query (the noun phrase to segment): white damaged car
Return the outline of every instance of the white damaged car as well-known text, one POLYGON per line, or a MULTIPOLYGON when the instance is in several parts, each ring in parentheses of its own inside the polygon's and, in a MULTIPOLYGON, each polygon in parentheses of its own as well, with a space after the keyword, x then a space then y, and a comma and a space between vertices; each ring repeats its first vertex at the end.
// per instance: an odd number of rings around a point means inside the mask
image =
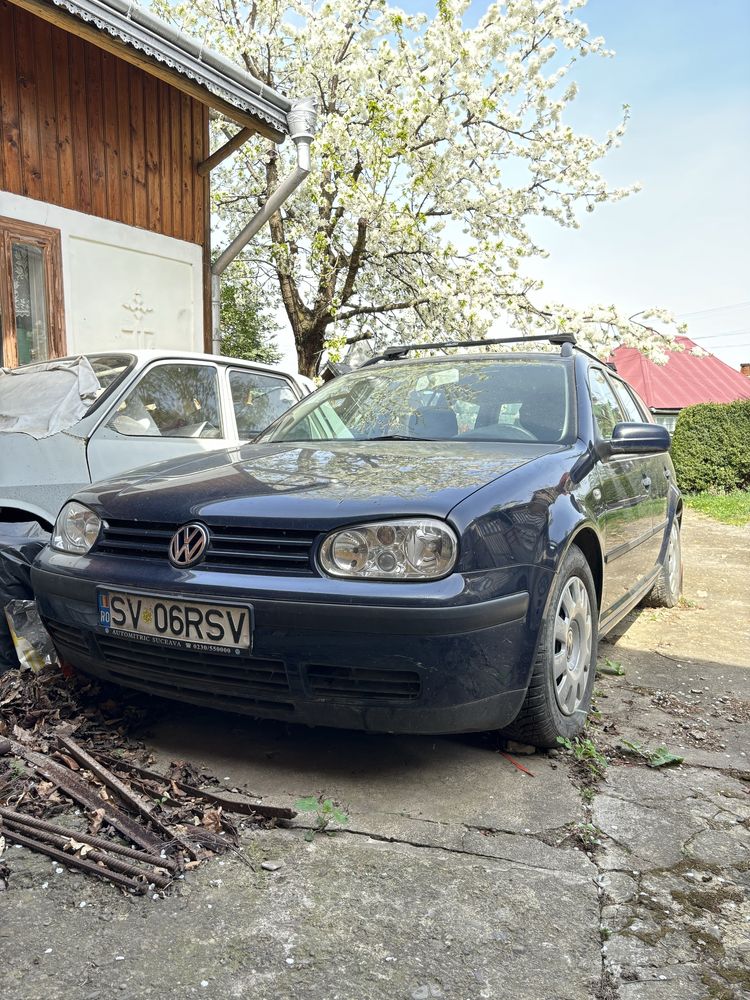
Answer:
POLYGON ((140 350, 129 352, 111 351, 0 370, 0 521, 37 521, 50 528, 63 502, 81 486, 162 460, 228 447, 251 439, 315 387, 311 379, 259 363, 218 356, 176 351, 140 350))

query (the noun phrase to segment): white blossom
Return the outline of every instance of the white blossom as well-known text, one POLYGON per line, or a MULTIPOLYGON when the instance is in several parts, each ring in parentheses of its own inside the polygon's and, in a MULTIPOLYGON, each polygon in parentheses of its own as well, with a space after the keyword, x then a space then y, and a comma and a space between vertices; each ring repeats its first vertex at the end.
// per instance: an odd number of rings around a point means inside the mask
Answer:
MULTIPOLYGON (((602 139, 575 131, 567 117, 577 95, 576 64, 582 57, 613 55, 576 15, 586 0, 514 0, 490 4, 475 28, 464 25, 469 0, 438 0, 436 15, 409 14, 384 0, 199 0, 182 4, 153 0, 160 13, 238 62, 268 84, 292 96, 315 95, 321 109, 311 177, 245 252, 266 295, 280 294, 295 335, 302 370, 312 371, 327 340, 332 347, 368 337, 375 341, 482 337, 499 322, 527 334, 568 330, 604 357, 617 342, 643 348, 660 361, 672 343, 673 317, 657 309, 626 317, 612 304, 581 310, 543 301, 541 285, 526 274, 525 261, 547 253, 530 235, 529 224, 536 216, 551 219, 563 227, 579 227, 583 212, 630 195, 638 187, 610 188, 598 170, 603 157, 620 144, 629 116, 628 106, 602 139)), ((215 174, 213 205, 222 239, 232 238, 294 163, 292 143, 275 148, 256 137, 215 174)), ((226 122, 214 122, 217 144, 234 130, 226 122)))

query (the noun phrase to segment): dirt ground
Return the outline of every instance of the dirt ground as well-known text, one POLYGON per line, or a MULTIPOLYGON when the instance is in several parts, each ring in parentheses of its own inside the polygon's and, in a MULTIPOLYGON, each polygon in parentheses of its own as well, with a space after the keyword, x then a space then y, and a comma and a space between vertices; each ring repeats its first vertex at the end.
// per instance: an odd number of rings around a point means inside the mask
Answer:
POLYGON ((341 803, 350 818, 343 831, 306 839, 304 815, 290 829, 246 830, 240 850, 194 871, 167 897, 132 897, 15 847, 2 856, 12 873, 0 898, 0 994, 8 1000, 76 1000, 222 998, 354 1000, 506 1000, 740 1000, 750 988, 750 529, 724 526, 688 511, 684 531, 685 601, 674 610, 640 609, 602 643, 601 656, 616 673, 601 673, 587 749, 607 756, 600 779, 570 751, 517 757, 529 775, 500 754, 497 737, 409 738, 288 727, 172 705, 143 737, 161 764, 188 759, 268 803, 293 804, 300 796, 326 796, 341 803), (650 751, 662 744, 685 759, 679 767, 654 769, 625 744, 650 751))

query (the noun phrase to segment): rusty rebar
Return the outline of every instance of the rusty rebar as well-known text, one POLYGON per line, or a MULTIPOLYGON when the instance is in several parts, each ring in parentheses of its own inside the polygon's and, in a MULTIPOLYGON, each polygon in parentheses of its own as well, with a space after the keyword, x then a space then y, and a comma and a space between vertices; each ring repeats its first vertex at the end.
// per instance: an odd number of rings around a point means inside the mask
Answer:
POLYGON ((146 894, 148 887, 148 882, 142 872, 139 879, 129 877, 105 867, 87 861, 74 854, 64 852, 38 839, 22 834, 3 823, 2 828, 5 836, 17 843, 30 849, 44 854, 58 861, 65 866, 77 868, 85 872, 126 887, 141 895, 146 894))
POLYGON ((193 860, 197 859, 197 853, 189 843, 171 830, 154 811, 148 802, 130 788, 107 768, 93 757, 69 736, 58 733, 57 738, 61 745, 68 750, 78 763, 86 768, 144 818, 155 826, 163 835, 177 843, 193 860))
MULTIPOLYGON (((93 848, 87 852, 87 856, 91 861, 121 874, 135 878, 143 878, 161 888, 167 887, 171 881, 171 877, 157 872, 145 871, 132 863, 93 848)), ((0 828, 12 836, 16 833, 18 828, 26 834, 33 833, 36 840, 60 849, 65 856, 83 859, 83 855, 78 854, 75 850, 69 850, 71 840, 76 840, 75 835, 70 833, 62 834, 53 833, 28 827, 16 821, 11 821, 4 817, 0 828)))
POLYGON ((177 871, 178 867, 174 860, 130 848, 113 841, 84 832, 73 831, 63 826, 56 824, 4 807, 0 807, 0 818, 4 818, 18 825, 28 826, 47 833, 71 837, 78 841, 99 849, 114 853, 155 866, 164 868, 171 872, 177 871))
POLYGON ((80 804, 93 811, 104 809, 104 820, 119 831, 132 842, 149 851, 159 855, 164 845, 162 841, 154 834, 114 805, 111 801, 102 800, 83 779, 70 769, 45 755, 28 749, 15 741, 10 741, 13 754, 25 760, 39 773, 52 782, 80 804))
POLYGON ((111 767, 118 769, 169 785, 173 781, 175 786, 190 796, 204 799, 214 804, 222 807, 224 811, 247 815, 256 814, 265 818, 292 819, 298 814, 293 810, 286 807, 274 806, 235 799, 190 785, 184 782, 146 769, 128 762, 118 760, 110 755, 101 754, 111 767))

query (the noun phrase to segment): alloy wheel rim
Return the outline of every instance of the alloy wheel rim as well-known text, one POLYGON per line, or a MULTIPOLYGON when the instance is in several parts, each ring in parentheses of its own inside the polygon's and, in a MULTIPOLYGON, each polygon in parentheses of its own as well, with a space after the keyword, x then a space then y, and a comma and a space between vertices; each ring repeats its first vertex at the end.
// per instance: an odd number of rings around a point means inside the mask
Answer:
POLYGON ((672 526, 666 556, 666 573, 671 593, 677 596, 679 589, 679 581, 681 569, 681 546, 678 527, 676 521, 672 526))
POLYGON ((572 716, 584 702, 591 668, 592 626, 591 604, 587 590, 582 580, 575 575, 568 580, 559 599, 555 619, 553 650, 553 675, 555 694, 558 707, 563 715, 572 716))

